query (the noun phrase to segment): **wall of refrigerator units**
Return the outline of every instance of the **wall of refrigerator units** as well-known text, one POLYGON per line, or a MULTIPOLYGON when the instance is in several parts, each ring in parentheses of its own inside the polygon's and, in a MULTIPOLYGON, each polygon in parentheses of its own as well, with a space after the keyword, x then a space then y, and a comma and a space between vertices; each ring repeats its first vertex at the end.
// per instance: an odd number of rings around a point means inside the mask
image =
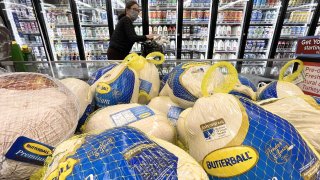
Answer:
MULTIPOLYGON (((213 59, 248 59, 242 65, 243 72, 248 73, 264 74, 267 64, 249 60, 251 59, 284 58, 294 58, 294 54, 297 38, 308 35, 320 35, 319 11, 316 11, 319 2, 315 0, 218 0, 218 10, 216 14, 211 14, 215 0, 211 1, 205 0, 139 0, 138 2, 141 8, 141 12, 138 19, 134 24, 136 33, 140 35, 149 33, 167 36, 170 42, 165 48, 165 55, 168 60, 177 58, 186 59, 205 59, 209 57, 213 59), (213 41, 209 42, 210 27, 215 27, 213 41), (285 11, 284 19, 282 24, 278 24, 281 11, 285 11), (281 36, 275 39, 274 33, 279 31, 275 28, 280 28, 281 36), (312 20, 317 21, 316 27, 310 27, 312 20), (316 29, 314 34, 308 33, 310 28, 316 29), (276 48, 275 53, 271 53, 273 43, 276 48), (252 13, 250 17, 244 15, 249 11, 252 13), (244 48, 240 48, 240 42, 244 42, 244 48), (250 21, 249 25, 245 25, 244 21, 250 21), (214 16, 217 22, 210 21, 214 16), (213 43, 212 49, 210 49, 209 43, 213 43), (182 26, 177 25, 180 20, 182 26), (184 7, 178 7, 178 3, 184 7)), ((50 44, 53 60, 80 60, 80 54, 84 54, 85 60, 107 60, 106 51, 109 44, 110 35, 113 31, 117 22, 117 16, 124 11, 125 0, 57 0, 53 1, 47 0, 4 0, 0 3, 2 11, 6 14, 15 38, 19 44, 27 44, 31 46, 39 61, 48 59, 46 40, 50 44), (41 8, 33 8, 37 5, 41 8), (79 48, 79 42, 83 48, 79 48), (47 36, 43 36, 46 32, 47 36)), ((141 44, 135 43, 131 51, 141 53, 141 44)))

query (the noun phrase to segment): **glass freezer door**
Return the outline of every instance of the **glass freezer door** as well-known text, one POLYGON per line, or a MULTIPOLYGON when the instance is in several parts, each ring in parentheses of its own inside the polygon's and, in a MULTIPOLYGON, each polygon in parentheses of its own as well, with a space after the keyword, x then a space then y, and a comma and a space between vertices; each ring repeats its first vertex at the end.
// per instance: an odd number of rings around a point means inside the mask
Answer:
POLYGON ((50 39, 50 43, 52 48, 54 59, 56 61, 65 61, 80 60, 78 48, 77 44, 72 15, 70 7, 70 3, 69 0, 58 0, 54 1, 48 0, 42 0, 41 5, 44 15, 45 22, 50 39))
POLYGON ((5 8, 3 10, 7 16, 12 30, 15 41, 21 46, 26 45, 31 48, 36 60, 39 61, 48 61, 44 45, 44 41, 42 38, 41 34, 32 4, 31 0, 5 0, 0 3, 3 3, 5 8))
MULTIPOLYGON (((254 0, 253 10, 251 16, 249 29, 245 49, 244 59, 267 59, 269 54, 272 41, 281 6, 281 1, 277 0, 254 0)), ((267 61, 261 61, 251 60, 249 61, 245 61, 242 65, 241 73, 248 74, 253 74, 262 75, 265 73, 267 61)))
POLYGON ((243 29, 244 14, 245 14, 247 0, 221 0, 219 3, 217 21, 216 31, 214 43, 213 58, 218 60, 221 59, 236 59, 238 55, 241 36, 243 29))
MULTIPOLYGON (((114 28, 116 27, 118 20, 118 16, 122 13, 124 13, 125 9, 125 3, 129 0, 111 0, 112 2, 113 16, 114 28)), ((133 24, 135 26, 135 30, 137 35, 143 35, 142 22, 141 0, 137 0, 135 1, 139 4, 140 12, 140 13, 137 19, 137 20, 134 21, 133 24)), ((139 43, 135 43, 132 48, 131 51, 131 52, 135 52, 139 54, 141 54, 141 44, 139 43)))
MULTIPOLYGON (((285 17, 283 26, 281 32, 280 38, 277 46, 275 58, 277 59, 286 58, 295 58, 295 55, 297 40, 298 37, 306 36, 309 28, 313 13, 317 4, 314 0, 290 0, 288 6, 286 13, 286 17, 285 17)), ((278 61, 278 63, 274 63, 270 73, 273 76, 278 76, 280 68, 285 64, 278 61)))
MULTIPOLYGON (((320 17, 318 23, 315 33, 315 36, 320 36, 320 17)), ((319 3, 320 3, 320 2, 319 1, 319 3)))
POLYGON ((183 18, 182 37, 182 50, 181 59, 205 59, 207 49, 209 32, 208 30, 209 26, 210 13, 211 1, 206 0, 202 0, 194 1, 184 0, 183 18))
POLYGON ((164 52, 166 60, 171 60, 176 59, 176 38, 177 6, 177 1, 175 0, 164 0, 160 1, 154 0, 149 0, 149 8, 148 6, 149 12, 149 32, 150 34, 166 36, 170 39, 170 43, 165 47, 164 52))
POLYGON ((86 60, 107 60, 107 51, 109 44, 109 38, 110 40, 109 34, 107 14, 106 7, 106 0, 97 0, 93 1, 89 0, 75 0, 76 3, 80 22, 82 38, 84 42, 83 41, 86 56, 86 60))

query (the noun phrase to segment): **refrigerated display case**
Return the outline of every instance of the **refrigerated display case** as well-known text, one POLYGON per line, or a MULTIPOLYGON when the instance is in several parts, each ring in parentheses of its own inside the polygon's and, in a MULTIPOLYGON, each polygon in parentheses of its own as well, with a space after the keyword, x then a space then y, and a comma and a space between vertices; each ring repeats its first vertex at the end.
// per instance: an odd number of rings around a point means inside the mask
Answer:
POLYGON ((98 0, 94 1, 88 0, 76 0, 76 2, 80 24, 81 31, 84 47, 86 58, 86 60, 107 60, 107 51, 109 44, 109 38, 110 40, 109 34, 108 21, 106 7, 106 0, 98 0))
POLYGON ((148 6, 149 12, 149 33, 152 34, 166 36, 169 38, 170 42, 164 49, 165 58, 168 60, 177 58, 176 57, 176 39, 177 35, 176 32, 177 26, 176 28, 177 16, 177 1, 175 0, 164 0, 160 1, 154 0, 149 0, 148 6))
MULTIPOLYGON (((253 10, 251 15, 250 24, 248 31, 247 42, 246 40, 244 59, 267 59, 269 55, 272 41, 281 6, 281 0, 260 0, 262 1, 255 0, 253 3, 253 10)), ((250 74, 256 74, 261 75, 265 74, 267 62, 265 61, 255 61, 251 60, 249 61, 244 61, 242 65, 241 73, 250 74)))
POLYGON ((247 0, 223 0, 219 2, 217 19, 215 35, 213 55, 213 59, 236 59, 238 55, 239 51, 243 28, 244 16, 246 9, 247 4, 247 0))
POLYGON ((26 45, 31 48, 35 58, 38 61, 47 61, 48 57, 45 48, 44 40, 42 38, 41 33, 42 33, 39 27, 38 22, 35 15, 35 11, 33 8, 31 0, 5 0, 2 1, 4 9, 2 9, 6 15, 10 23, 10 28, 12 31, 13 36, 16 42, 21 46, 26 45))
POLYGON ((202 0, 194 1, 184 0, 183 9, 183 15, 182 38, 182 45, 181 49, 182 49, 181 59, 205 59, 206 55, 208 40, 209 33, 208 29, 210 17, 210 13, 211 1, 206 0, 202 0))
POLYGON ((58 0, 54 1, 48 0, 42 0, 41 3, 41 7, 43 11, 43 15, 45 20, 45 24, 48 32, 49 39, 53 53, 54 61, 80 60, 77 42, 76 40, 75 29, 71 10, 69 0, 58 0))
MULTIPOLYGON (((308 31, 309 26, 316 6, 317 6, 317 2, 314 0, 290 0, 288 6, 285 17, 283 26, 282 26, 280 38, 277 46, 276 53, 274 58, 278 59, 287 58, 295 58, 295 54, 297 42, 298 37, 306 36, 308 31)), ((273 63, 271 71, 271 75, 276 76, 279 74, 279 69, 284 65, 281 63, 273 63)))
POLYGON ((316 36, 319 36, 320 34, 320 19, 319 19, 317 27, 315 33, 316 36))
MULTIPOLYGON (((127 0, 111 0, 112 4, 112 8, 113 10, 112 12, 113 16, 114 28, 116 27, 118 20, 118 16, 122 13, 124 13, 125 9, 125 2, 126 4, 127 0)), ((137 20, 134 21, 133 24, 135 26, 135 30, 138 36, 139 35, 143 35, 142 20, 142 10, 140 13, 137 19, 137 20)), ((139 43, 134 43, 134 44, 131 51, 134 52, 139 53, 140 55, 141 51, 141 44, 139 43)), ((141 0, 136 0, 136 1, 139 5, 140 9, 141 11, 141 4, 141 0)))

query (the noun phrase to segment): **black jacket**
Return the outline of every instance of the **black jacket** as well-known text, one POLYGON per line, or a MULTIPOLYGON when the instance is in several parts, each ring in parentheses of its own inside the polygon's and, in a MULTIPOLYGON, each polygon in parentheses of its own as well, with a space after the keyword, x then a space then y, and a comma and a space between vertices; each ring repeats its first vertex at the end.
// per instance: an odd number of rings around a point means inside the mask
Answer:
POLYGON ((146 36, 138 36, 135 31, 133 26, 132 21, 129 17, 125 16, 124 15, 119 21, 111 37, 109 47, 113 49, 117 50, 123 53, 128 54, 130 51, 132 47, 135 42, 144 41, 148 40, 147 39, 146 36))

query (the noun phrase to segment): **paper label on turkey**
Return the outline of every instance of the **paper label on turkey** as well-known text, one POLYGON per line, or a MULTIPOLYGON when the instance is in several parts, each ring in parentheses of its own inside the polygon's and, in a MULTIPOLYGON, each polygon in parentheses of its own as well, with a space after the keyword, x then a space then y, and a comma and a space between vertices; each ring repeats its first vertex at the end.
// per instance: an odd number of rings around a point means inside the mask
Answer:
POLYGON ((168 119, 169 119, 175 123, 176 123, 179 117, 179 116, 183 110, 182 108, 175 106, 171 106, 167 114, 168 119))
POLYGON ((134 122, 151 116, 155 114, 154 113, 151 109, 146 106, 140 106, 136 107, 121 111, 117 113, 110 115, 110 116, 114 123, 117 127, 120 126, 126 125, 134 122))
POLYGON ((229 136, 230 134, 230 132, 229 132, 225 122, 224 119, 221 118, 201 125, 200 126, 200 127, 203 133, 204 137, 206 141, 210 141, 223 138, 229 136))

